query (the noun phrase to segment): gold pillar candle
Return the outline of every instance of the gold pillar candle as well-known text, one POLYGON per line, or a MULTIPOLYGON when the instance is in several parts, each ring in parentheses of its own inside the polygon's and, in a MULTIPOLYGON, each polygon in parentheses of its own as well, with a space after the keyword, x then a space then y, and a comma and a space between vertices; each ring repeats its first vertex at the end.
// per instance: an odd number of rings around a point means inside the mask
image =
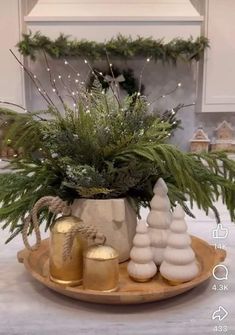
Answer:
POLYGON ((66 235, 73 227, 77 225, 82 224, 81 220, 73 216, 64 216, 56 220, 51 230, 50 243, 50 256, 49 265, 50 279, 55 282, 63 285, 70 286, 76 286, 82 283, 83 269, 83 251, 87 246, 87 242, 82 238, 80 234, 77 234, 73 241, 70 256, 65 259, 63 254, 64 248, 64 244, 66 235))
POLYGON ((87 249, 87 250, 84 254, 83 282, 84 289, 94 290, 106 292, 110 292, 118 290, 119 274, 119 265, 118 254, 116 250, 109 246, 103 245, 96 245, 87 249))

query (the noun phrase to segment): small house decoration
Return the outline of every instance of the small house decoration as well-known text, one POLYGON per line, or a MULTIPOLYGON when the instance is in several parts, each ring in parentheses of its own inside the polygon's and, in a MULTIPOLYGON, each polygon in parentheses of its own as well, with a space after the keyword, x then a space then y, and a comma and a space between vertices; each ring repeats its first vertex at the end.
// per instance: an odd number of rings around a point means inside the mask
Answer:
POLYGON ((210 141, 207 134, 205 132, 202 127, 201 127, 197 129, 193 136, 193 137, 190 141, 190 151, 193 152, 208 152, 210 143, 210 141))
POLYGON ((234 151, 235 153, 235 133, 234 129, 231 124, 226 121, 224 121, 215 129, 216 135, 215 139, 213 140, 212 147, 212 151, 217 151, 221 150, 234 151))
POLYGON ((153 261, 153 257, 151 248, 150 243, 150 239, 148 235, 148 230, 147 226, 145 222, 141 220, 137 225, 136 234, 133 240, 133 247, 130 254, 130 261, 127 268, 129 276, 135 281, 140 282, 145 282, 150 280, 155 275, 157 271, 157 267, 153 261))
POLYGON ((153 259, 156 265, 160 265, 163 259, 163 253, 166 247, 169 230, 169 228, 171 221, 170 202, 167 194, 168 190, 167 186, 162 178, 160 178, 155 185, 153 190, 154 196, 150 203, 151 210, 147 218, 147 222, 149 226, 149 233, 153 255, 153 259))
POLYGON ((191 246, 191 239, 187 231, 187 226, 184 218, 185 214, 181 206, 178 204, 173 214, 173 218, 167 243, 167 247, 163 255, 164 259, 160 267, 160 272, 162 276, 174 285, 189 281, 196 277, 199 273, 199 266, 195 256, 195 254, 191 246))

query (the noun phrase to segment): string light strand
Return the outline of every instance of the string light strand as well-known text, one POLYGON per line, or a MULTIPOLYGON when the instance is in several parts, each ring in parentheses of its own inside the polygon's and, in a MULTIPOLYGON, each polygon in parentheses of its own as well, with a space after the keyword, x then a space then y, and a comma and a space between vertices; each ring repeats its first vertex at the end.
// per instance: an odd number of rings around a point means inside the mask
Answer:
MULTIPOLYGON (((52 91, 55 93, 56 93, 57 96, 64 108, 66 108, 66 105, 61 95, 58 90, 56 83, 56 82, 57 81, 53 80, 51 71, 49 71, 49 77, 50 83, 52 87, 52 91)), ((44 50, 43 53, 45 61, 47 68, 50 68, 48 58, 47 60, 47 56, 44 50)))
POLYGON ((23 64, 11 49, 10 50, 10 51, 13 56, 20 65, 25 72, 29 77, 35 86, 42 97, 47 103, 48 105, 52 105, 51 104, 50 98, 49 100, 48 97, 44 94, 41 89, 38 85, 34 77, 34 74, 25 66, 23 64))
POLYGON ((155 103, 155 102, 163 98, 163 99, 172 94, 176 92, 182 85, 182 84, 180 81, 176 86, 175 88, 168 92, 158 97, 148 104, 151 105, 155 103))

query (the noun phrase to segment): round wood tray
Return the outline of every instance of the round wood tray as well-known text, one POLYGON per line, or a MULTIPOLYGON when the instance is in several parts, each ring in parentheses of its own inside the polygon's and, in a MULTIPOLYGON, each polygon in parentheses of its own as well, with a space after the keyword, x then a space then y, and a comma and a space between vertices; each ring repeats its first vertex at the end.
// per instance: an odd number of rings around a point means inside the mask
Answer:
POLYGON ((216 249, 204 241, 196 237, 192 237, 192 246, 196 254, 198 260, 201 266, 201 272, 199 276, 192 281, 175 286, 171 286, 163 279, 159 273, 149 282, 145 283, 137 283, 132 281, 129 277, 126 269, 127 265, 127 262, 120 264, 120 276, 119 289, 118 291, 109 293, 96 291, 84 290, 82 286, 72 287, 64 287, 51 281, 48 274, 49 254, 49 239, 43 240, 41 246, 37 251, 31 252, 26 249, 22 250, 17 254, 19 262, 24 263, 26 268, 34 278, 49 288, 62 294, 76 299, 95 303, 114 304, 136 304, 157 301, 176 296, 189 290, 199 285, 211 277, 214 266, 225 260, 226 256, 226 251, 221 249, 216 249))

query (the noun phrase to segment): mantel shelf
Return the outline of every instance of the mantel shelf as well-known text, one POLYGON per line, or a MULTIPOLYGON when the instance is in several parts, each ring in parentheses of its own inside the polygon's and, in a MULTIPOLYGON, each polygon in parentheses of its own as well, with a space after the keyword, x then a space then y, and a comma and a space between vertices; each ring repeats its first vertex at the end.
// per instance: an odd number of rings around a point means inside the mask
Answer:
POLYGON ((25 18, 28 30, 34 32, 39 31, 51 38, 57 38, 60 32, 77 39, 86 38, 90 40, 103 41, 119 34, 131 36, 135 38, 139 36, 147 37, 151 36, 155 39, 159 39, 163 38, 166 42, 176 38, 180 38, 187 39, 191 37, 196 39, 201 33, 201 24, 204 19, 197 11, 190 0, 38 0, 36 4, 25 18))
POLYGON ((203 16, 197 16, 199 17, 191 16, 181 16, 183 17, 177 16, 135 16, 97 16, 25 16, 24 20, 27 22, 203 22, 203 16))
POLYGON ((190 0, 145 0, 93 0, 38 0, 35 6, 29 14, 25 17, 25 21, 29 22, 42 21, 46 22, 51 21, 68 22, 75 21, 152 21, 183 22, 187 21, 194 22, 202 21, 203 19, 191 3, 190 0))

